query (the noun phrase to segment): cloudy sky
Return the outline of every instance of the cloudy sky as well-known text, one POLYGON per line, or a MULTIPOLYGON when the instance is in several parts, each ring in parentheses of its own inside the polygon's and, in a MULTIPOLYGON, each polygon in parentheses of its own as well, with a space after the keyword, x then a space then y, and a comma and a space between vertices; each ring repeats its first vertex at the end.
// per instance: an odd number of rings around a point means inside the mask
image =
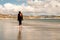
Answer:
POLYGON ((60 0, 0 0, 0 14, 18 14, 18 11, 22 11, 23 15, 38 15, 36 16, 41 15, 56 15, 60 16, 60 0))

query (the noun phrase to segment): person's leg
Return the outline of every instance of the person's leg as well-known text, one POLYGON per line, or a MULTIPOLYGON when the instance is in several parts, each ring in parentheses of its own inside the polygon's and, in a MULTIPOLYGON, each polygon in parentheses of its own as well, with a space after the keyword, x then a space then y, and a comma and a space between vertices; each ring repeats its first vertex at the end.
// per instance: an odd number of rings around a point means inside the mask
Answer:
POLYGON ((19 29, 21 32, 22 28, 22 23, 23 22, 19 21, 19 29))

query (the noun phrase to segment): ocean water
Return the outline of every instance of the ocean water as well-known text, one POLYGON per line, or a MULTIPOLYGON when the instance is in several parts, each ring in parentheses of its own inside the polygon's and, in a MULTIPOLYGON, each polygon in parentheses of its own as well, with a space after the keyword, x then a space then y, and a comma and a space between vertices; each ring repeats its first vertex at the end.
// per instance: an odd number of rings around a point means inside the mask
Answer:
POLYGON ((37 21, 37 22, 39 21, 42 22, 40 21, 45 22, 60 22, 60 19, 28 19, 28 20, 33 21, 37 21))

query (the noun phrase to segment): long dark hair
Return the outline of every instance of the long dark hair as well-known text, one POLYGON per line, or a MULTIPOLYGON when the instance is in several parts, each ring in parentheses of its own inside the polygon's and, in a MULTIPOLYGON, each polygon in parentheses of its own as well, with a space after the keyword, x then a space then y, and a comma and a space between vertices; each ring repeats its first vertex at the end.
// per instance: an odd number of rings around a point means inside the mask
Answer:
POLYGON ((21 13, 21 11, 18 12, 21 13))
POLYGON ((20 10, 18 14, 21 14, 21 12, 20 10))
POLYGON ((21 13, 22 17, 23 15, 20 10, 18 14, 19 16, 21 13))

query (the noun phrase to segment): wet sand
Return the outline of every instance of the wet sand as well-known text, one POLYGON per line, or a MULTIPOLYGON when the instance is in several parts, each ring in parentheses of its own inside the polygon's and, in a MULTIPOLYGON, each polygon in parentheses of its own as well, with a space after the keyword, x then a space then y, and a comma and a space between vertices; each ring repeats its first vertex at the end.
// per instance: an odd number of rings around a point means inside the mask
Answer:
POLYGON ((49 22, 51 23, 47 22, 41 22, 29 21, 23 20, 22 28, 21 32, 19 29, 18 22, 17 20, 7 19, 2 20, 4 19, 0 20, 0 40, 60 40, 60 24, 58 23, 53 23, 49 22))

